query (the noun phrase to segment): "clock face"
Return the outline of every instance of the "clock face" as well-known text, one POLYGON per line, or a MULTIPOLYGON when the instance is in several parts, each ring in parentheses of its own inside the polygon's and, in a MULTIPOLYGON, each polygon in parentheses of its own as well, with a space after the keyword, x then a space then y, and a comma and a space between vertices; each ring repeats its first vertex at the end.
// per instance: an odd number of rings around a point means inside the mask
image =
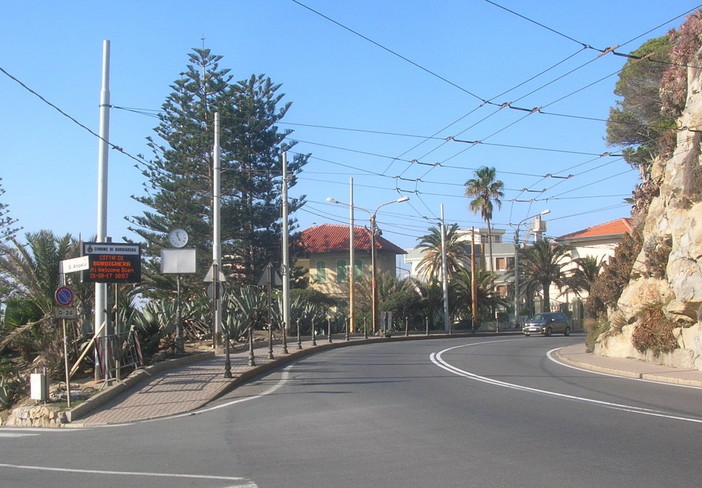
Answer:
POLYGON ((168 240, 171 245, 177 248, 180 248, 186 245, 188 241, 188 235, 186 231, 182 229, 175 229, 170 231, 168 235, 168 240))

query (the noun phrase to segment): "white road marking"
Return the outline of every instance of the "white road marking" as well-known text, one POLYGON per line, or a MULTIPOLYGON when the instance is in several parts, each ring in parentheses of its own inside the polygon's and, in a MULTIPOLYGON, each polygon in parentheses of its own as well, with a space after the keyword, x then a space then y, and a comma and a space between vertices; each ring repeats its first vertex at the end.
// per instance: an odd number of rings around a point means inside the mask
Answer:
POLYGON ((430 356, 431 361, 437 366, 453 374, 477 381, 505 388, 551 396, 567 400, 593 404, 602 407, 637 414, 702 424, 702 419, 681 416, 669 414, 662 411, 603 401, 545 390, 518 385, 481 376, 458 368, 447 363, 442 357, 444 353, 461 348, 514 340, 514 339, 509 340, 493 341, 466 344, 445 349, 437 353, 432 353, 430 356))
POLYGON ((281 379, 275 384, 260 394, 248 397, 241 398, 225 403, 211 407, 209 407, 170 416, 136 421, 127 423, 102 425, 96 425, 95 428, 109 428, 122 427, 139 423, 148 423, 187 417, 201 414, 227 407, 240 403, 261 398, 273 393, 283 386, 289 380, 290 374, 290 370, 296 365, 297 361, 283 368, 281 379))
POLYGON ((23 437, 36 436, 40 434, 36 433, 16 432, 14 432, 0 431, 0 438, 19 438, 23 437))
POLYGON ((36 436, 42 433, 63 433, 79 431, 80 429, 47 428, 32 428, 10 427, 0 428, 0 438, 18 438, 23 437, 36 436))
POLYGON ((0 467, 25 470, 57 472, 80 474, 112 475, 123 476, 146 477, 173 478, 225 481, 238 482, 234 485, 230 485, 230 488, 257 488, 258 485, 251 481, 241 477, 221 476, 191 474, 169 473, 138 472, 103 470, 97 470, 62 468, 39 466, 6 464, 2 463, 0 467))

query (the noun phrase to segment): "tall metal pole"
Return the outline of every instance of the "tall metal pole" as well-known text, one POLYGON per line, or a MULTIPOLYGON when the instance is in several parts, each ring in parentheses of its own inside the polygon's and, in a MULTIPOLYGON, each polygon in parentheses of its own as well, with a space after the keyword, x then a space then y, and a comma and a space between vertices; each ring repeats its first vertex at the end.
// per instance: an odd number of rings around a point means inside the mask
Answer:
MULTIPOLYGON (((107 242, 107 206, 108 184, 109 132, 110 96, 109 86, 110 66, 110 40, 103 40, 102 81, 99 110, 99 137, 97 207, 97 242, 107 242)), ((96 379, 100 377, 100 366, 104 366, 105 378, 108 374, 107 339, 110 333, 107 322, 108 318, 107 310, 107 283, 95 283, 95 317, 94 330, 98 331, 105 349, 103 356, 104 365, 100 364, 99 355, 96 348, 95 362, 96 366, 95 373, 96 379), (105 327, 100 328, 104 322, 105 327)), ((96 345, 100 342, 96 340, 96 345)))
MULTIPOLYGON (((526 218, 517 223, 515 233, 514 267, 515 271, 514 299, 515 319, 515 324, 518 328, 519 322, 519 270, 518 266, 519 246, 519 238, 520 226, 526 221, 532 218, 536 218, 537 219, 533 227, 541 231, 541 216, 551 213, 549 209, 545 209, 540 213, 526 218)), ((528 234, 526 239, 528 242, 528 234)))
POLYGON ((287 355, 287 332, 290 327, 290 280, 289 273, 290 265, 289 258, 288 213, 288 186, 287 163, 287 153, 283 151, 282 158, 282 254, 282 289, 283 295, 282 299, 283 305, 283 353, 287 355))
POLYGON ((443 306, 444 312, 444 330, 448 333, 450 329, 449 318, 448 283, 447 268, 446 243, 446 231, 444 215, 444 206, 442 203, 440 207, 441 231, 441 255, 442 277, 443 306))
POLYGON ((471 303, 472 315, 472 332, 475 333, 476 325, 478 321, 478 309, 477 288, 476 271, 475 248, 475 238, 474 227, 471 227, 471 297, 472 305, 471 303))
POLYGON ((371 248, 371 279, 372 295, 371 299, 372 305, 372 331, 374 334, 377 332, 378 304, 377 275, 376 238, 376 214, 374 213, 370 215, 371 248))
POLYGON ((514 264, 514 270, 515 274, 514 283, 514 303, 515 325, 518 329, 519 325, 519 269, 518 265, 519 249, 519 225, 518 223, 515 233, 514 264))
POLYGON ((349 267, 350 271, 349 278, 349 319, 346 331, 346 340, 349 340, 348 332, 355 333, 355 303, 354 298, 355 270, 355 232, 354 215, 353 182, 353 178, 350 178, 350 191, 349 218, 350 222, 349 237, 349 257, 350 263, 349 267))
POLYGON ((220 210, 221 203, 220 188, 221 184, 220 179, 221 175, 220 158, 220 120, 219 113, 215 111, 214 118, 214 136, 213 159, 213 246, 213 268, 217 276, 212 276, 215 284, 214 329, 214 333, 213 342, 216 347, 219 343, 219 336, 221 332, 221 299, 219 291, 219 273, 221 269, 221 233, 220 210))

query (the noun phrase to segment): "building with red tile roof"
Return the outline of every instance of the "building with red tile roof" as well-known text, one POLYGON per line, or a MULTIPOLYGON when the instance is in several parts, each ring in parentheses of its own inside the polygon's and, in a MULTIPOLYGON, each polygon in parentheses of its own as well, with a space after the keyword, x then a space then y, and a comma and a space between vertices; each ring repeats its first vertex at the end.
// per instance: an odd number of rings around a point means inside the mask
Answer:
MULTIPOLYGON (((324 224, 303 230, 295 244, 294 251, 296 265, 306 269, 310 287, 332 296, 343 297, 348 296, 349 251, 350 226, 346 225, 324 224)), ((355 226, 354 231, 354 260, 355 280, 371 275, 371 234, 368 228, 355 226)), ((376 236, 377 270, 396 277, 396 255, 407 254, 404 250, 381 236, 376 236)))
POLYGON ((609 242, 614 241, 618 242, 623 236, 631 231, 633 227, 631 218, 620 218, 615 220, 601 224, 589 227, 585 229, 558 237, 556 240, 570 245, 592 241, 600 241, 609 242))
MULTIPOLYGON (((621 218, 593 226, 555 238, 555 241, 567 245, 571 248, 569 259, 563 269, 567 274, 577 268, 576 258, 593 257, 602 263, 606 262, 614 255, 615 249, 622 238, 633 230, 633 220, 629 218, 621 218)), ((565 289, 561 290, 552 285, 551 292, 553 308, 560 303, 569 303, 574 297, 573 293, 565 289)), ((581 292, 580 298, 584 300, 587 296, 587 292, 581 292)))

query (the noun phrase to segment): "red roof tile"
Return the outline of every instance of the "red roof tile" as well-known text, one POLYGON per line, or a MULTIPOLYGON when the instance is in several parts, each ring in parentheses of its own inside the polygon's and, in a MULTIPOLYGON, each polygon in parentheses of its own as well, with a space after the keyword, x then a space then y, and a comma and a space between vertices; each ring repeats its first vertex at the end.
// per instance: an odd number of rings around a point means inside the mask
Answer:
MULTIPOLYGON (((349 226, 341 225, 325 224, 323 225, 315 226, 302 231, 298 246, 306 252, 315 253, 336 252, 349 251, 349 226)), ((371 237, 370 230, 363 227, 354 226, 354 250, 370 250, 371 237)), ((407 254, 404 250, 389 241, 381 236, 378 236, 376 240, 376 246, 378 250, 383 251, 392 252, 396 254, 407 254)))
POLYGON ((567 240, 599 237, 621 235, 628 233, 632 230, 632 219, 628 218, 622 218, 594 226, 556 238, 559 240, 567 240))

